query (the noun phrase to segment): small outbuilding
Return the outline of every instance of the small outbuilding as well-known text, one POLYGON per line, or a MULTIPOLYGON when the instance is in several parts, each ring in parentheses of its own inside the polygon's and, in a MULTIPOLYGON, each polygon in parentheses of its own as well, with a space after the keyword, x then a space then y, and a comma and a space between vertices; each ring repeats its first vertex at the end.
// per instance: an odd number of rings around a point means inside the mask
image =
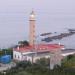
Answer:
POLYGON ((0 62, 4 64, 7 64, 11 62, 11 55, 5 55, 0 57, 0 62))

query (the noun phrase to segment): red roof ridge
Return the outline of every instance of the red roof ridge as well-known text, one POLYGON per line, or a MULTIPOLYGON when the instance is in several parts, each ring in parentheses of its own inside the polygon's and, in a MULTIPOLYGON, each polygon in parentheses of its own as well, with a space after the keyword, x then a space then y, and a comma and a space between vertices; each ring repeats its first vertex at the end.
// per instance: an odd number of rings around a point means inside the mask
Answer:
POLYGON ((38 51, 48 51, 60 48, 64 47, 64 45, 54 44, 38 44, 36 45, 32 46, 34 47, 30 46, 18 47, 20 48, 16 47, 18 48, 14 48, 14 50, 22 52, 27 52, 32 51, 33 48, 38 51))

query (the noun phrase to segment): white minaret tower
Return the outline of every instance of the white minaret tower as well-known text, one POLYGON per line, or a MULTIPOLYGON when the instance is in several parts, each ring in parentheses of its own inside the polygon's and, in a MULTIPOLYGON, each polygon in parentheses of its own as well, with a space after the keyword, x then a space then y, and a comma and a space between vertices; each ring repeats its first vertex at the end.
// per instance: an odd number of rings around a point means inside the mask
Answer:
POLYGON ((32 11, 29 18, 29 24, 30 24, 29 28, 30 26, 29 31, 29 42, 32 47, 35 43, 35 15, 34 11, 32 11))

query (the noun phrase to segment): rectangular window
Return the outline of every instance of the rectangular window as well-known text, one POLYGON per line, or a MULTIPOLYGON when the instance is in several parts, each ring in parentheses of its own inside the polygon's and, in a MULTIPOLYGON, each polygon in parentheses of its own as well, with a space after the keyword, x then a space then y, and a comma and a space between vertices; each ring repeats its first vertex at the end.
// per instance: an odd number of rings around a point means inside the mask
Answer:
POLYGON ((15 53, 15 57, 16 59, 16 55, 15 53))

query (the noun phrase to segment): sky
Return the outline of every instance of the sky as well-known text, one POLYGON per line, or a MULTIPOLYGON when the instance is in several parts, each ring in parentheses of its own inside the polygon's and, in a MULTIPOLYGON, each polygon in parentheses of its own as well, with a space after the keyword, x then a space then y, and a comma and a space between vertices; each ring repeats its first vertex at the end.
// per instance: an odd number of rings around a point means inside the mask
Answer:
POLYGON ((23 40, 28 40, 29 26, 29 16, 32 10, 33 9, 34 9, 36 16, 36 34, 38 35, 45 32, 57 32, 55 31, 59 32, 64 30, 68 28, 75 28, 75 0, 0 0, 0 47, 4 47, 11 46, 15 44, 17 44, 18 41, 23 40))

